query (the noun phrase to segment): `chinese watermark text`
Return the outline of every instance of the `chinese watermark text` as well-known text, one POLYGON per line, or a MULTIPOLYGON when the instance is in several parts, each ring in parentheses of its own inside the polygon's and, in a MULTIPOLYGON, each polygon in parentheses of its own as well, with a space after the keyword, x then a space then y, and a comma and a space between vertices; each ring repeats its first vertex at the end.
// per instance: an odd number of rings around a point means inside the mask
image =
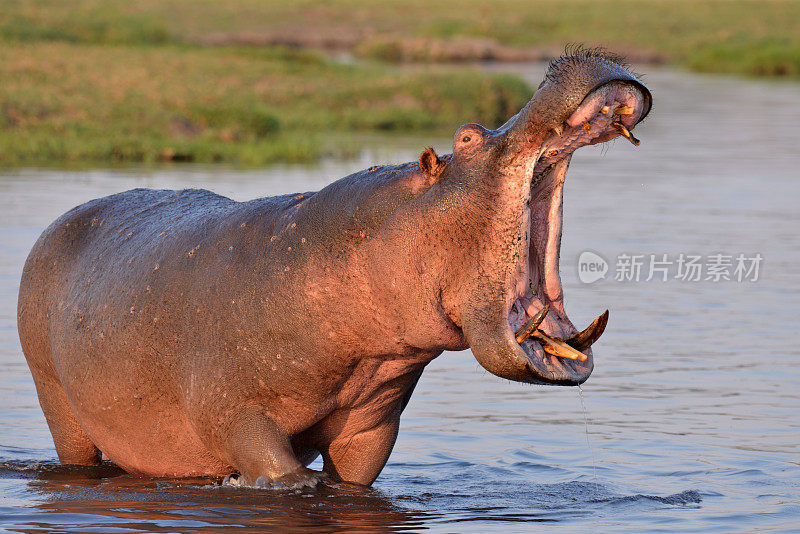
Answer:
MULTIPOLYGON (((748 254, 744 253, 730 254, 718 253, 706 255, 684 254, 632 254, 622 253, 616 257, 613 270, 613 280, 620 282, 658 281, 663 282, 674 280, 689 282, 709 281, 714 282, 732 281, 739 282, 757 282, 761 273, 763 258, 760 253, 748 254)), ((591 251, 585 251, 578 257, 578 277, 582 283, 591 283, 605 278, 610 269, 609 263, 600 255, 591 251)))

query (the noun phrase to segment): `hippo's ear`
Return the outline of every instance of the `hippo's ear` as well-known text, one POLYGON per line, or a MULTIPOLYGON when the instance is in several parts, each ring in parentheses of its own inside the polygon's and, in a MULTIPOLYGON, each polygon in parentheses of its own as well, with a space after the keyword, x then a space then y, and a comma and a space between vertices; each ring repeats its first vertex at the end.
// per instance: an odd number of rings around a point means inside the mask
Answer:
POLYGON ((434 179, 438 178, 445 166, 445 163, 441 161, 435 152, 434 149, 429 147, 420 155, 419 163, 421 170, 428 176, 434 179))

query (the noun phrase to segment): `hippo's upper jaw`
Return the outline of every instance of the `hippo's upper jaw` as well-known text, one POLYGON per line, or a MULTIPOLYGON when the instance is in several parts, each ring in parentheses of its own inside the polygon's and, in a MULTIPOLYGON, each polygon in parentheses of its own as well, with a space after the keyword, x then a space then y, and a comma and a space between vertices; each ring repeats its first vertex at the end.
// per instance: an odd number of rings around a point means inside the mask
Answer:
MULTIPOLYGON (((509 188, 498 195, 500 205, 494 208, 515 222, 511 228, 496 233, 510 250, 516 249, 515 241, 522 241, 521 246, 506 258, 512 267, 497 266, 503 274, 495 282, 505 288, 502 298, 495 293, 492 300, 502 303, 499 308, 489 305, 473 307, 463 315, 462 328, 476 358, 488 371, 508 379, 532 383, 574 385, 584 382, 593 370, 592 344, 603 333, 608 317, 607 310, 580 334, 565 313, 559 270, 559 261, 562 226, 562 189, 572 152, 582 146, 602 142, 622 136, 638 147, 639 142, 629 131, 650 112, 651 95, 641 82, 616 61, 604 56, 590 53, 565 57, 552 64, 544 81, 528 105, 502 127, 486 134, 497 149, 498 173, 509 188)), ((481 271, 488 268, 485 261, 481 271)), ((454 150, 454 161, 459 154, 454 150)))

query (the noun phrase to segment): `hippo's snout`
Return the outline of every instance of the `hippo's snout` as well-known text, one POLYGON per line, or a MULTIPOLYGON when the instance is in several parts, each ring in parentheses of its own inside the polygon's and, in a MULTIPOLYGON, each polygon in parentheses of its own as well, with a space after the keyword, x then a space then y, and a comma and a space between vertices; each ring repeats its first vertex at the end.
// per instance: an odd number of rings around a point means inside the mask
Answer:
POLYGON ((533 174, 533 183, 537 184, 544 173, 582 146, 605 142, 620 136, 625 138, 635 146, 639 146, 640 142, 630 131, 650 112, 650 93, 639 84, 634 84, 627 81, 614 80, 605 83, 591 91, 563 122, 550 131, 539 147, 533 174))
POLYGON ((652 106, 652 96, 646 86, 617 58, 596 50, 586 50, 554 60, 548 68, 544 79, 531 100, 523 110, 496 131, 498 135, 506 137, 506 144, 512 153, 541 144, 553 132, 561 134, 566 127, 577 125, 572 119, 578 110, 598 112, 603 106, 593 107, 587 104, 603 100, 614 101, 613 97, 628 93, 628 104, 635 104, 636 114, 622 122, 628 131, 649 114, 652 106))

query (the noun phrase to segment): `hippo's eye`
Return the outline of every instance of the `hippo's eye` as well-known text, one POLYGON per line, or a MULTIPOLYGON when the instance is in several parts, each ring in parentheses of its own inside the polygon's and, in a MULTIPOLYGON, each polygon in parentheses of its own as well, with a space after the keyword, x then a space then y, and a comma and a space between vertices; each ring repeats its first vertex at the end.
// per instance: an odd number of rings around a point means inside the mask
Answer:
POLYGON ((462 142, 466 143, 470 141, 471 139, 471 137, 469 136, 465 136, 464 138, 463 136, 462 142))

